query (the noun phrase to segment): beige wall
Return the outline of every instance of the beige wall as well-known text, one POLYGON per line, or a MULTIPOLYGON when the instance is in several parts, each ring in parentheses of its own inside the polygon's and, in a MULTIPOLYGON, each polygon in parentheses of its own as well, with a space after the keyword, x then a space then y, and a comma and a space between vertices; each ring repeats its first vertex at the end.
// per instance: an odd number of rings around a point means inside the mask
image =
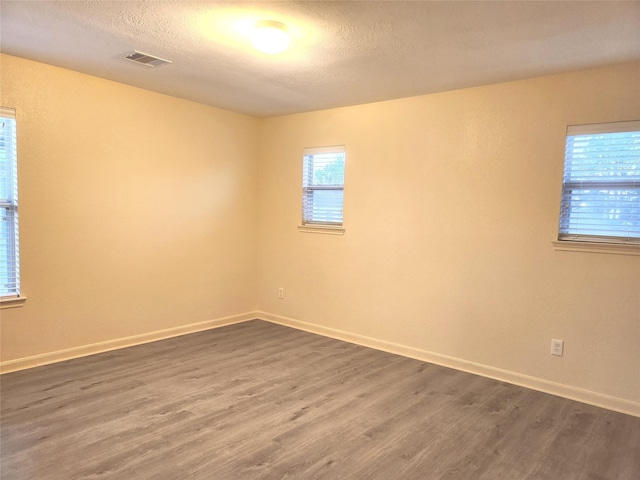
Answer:
POLYGON ((551 241, 556 238, 565 125, 640 118, 640 64, 633 64, 347 108, 259 120, 14 57, 2 56, 1 103, 18 109, 21 236, 23 292, 30 298, 22 308, 1 311, 2 361, 6 362, 260 310, 274 320, 306 322, 316 328, 364 337, 449 359, 487 367, 501 378, 535 379, 569 388, 569 395, 584 392, 640 405, 640 257, 554 251, 551 241), (345 236, 299 233, 302 153, 303 147, 346 144, 345 236), (565 357, 549 356, 550 338, 565 339, 565 357), (277 287, 285 288, 285 300, 277 299, 277 287))
POLYGON ((17 109, 18 131, 22 288, 28 299, 24 307, 1 311, 2 359, 6 361, 215 319, 255 310, 254 277, 256 268, 257 176, 257 119, 10 56, 1 56, 1 104, 17 109))
POLYGON ((551 247, 557 230, 566 125, 640 119, 640 64, 620 66, 379 103, 268 119, 261 124, 259 265, 258 304, 263 311, 282 317, 414 348, 420 351, 490 367, 495 372, 515 372, 521 379, 534 378, 571 387, 574 394, 582 389, 635 402, 640 402, 640 256, 558 252, 551 247), (304 147, 346 144, 345 236, 299 233, 302 153, 304 147), (561 358, 549 355, 551 338, 565 340, 565 355, 561 358), (285 288, 285 300, 277 299, 277 287, 285 288))

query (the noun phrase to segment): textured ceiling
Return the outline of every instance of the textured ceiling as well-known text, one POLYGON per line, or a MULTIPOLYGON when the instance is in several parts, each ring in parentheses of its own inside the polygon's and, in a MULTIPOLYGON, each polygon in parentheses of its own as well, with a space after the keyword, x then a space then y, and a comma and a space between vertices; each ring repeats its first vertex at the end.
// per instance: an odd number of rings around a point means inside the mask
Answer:
POLYGON ((222 108, 263 117, 392 99, 640 59, 640 2, 548 1, 456 1, 244 2, 216 2, 182 0, 130 1, 1 1, 0 49, 4 52, 222 108), (245 28, 260 18, 281 21, 289 27, 292 39, 291 48, 281 55, 268 56, 251 49, 245 28), (122 59, 133 49, 174 61, 171 65, 150 68, 122 59))

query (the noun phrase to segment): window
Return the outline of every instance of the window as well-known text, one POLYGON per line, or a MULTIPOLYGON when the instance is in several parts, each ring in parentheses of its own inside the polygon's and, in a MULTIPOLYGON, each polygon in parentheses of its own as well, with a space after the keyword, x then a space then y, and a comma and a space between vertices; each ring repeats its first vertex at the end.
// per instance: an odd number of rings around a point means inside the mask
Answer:
POLYGON ((344 177, 345 163, 345 146, 334 146, 332 147, 308 148, 304 149, 303 166, 303 187, 302 220, 303 225, 310 226, 341 227, 343 222, 344 177))
POLYGON ((15 110, 0 106, 0 297, 19 296, 19 260, 18 237, 17 166, 16 139, 16 129, 15 110))
POLYGON ((589 125, 569 126, 567 131, 563 185, 559 231, 559 240, 566 240, 640 245, 640 121, 632 121, 589 125))

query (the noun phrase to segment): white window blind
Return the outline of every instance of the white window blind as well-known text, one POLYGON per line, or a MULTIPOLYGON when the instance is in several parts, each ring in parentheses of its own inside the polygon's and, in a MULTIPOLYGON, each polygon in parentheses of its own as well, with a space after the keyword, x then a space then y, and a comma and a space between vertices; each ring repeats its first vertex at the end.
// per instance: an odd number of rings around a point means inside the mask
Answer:
POLYGON ((559 240, 640 244, 640 121, 574 126, 569 126, 567 130, 563 186, 559 232, 559 240))
POLYGON ((314 225, 341 226, 343 222, 344 180, 345 160, 345 146, 334 146, 331 147, 305 148, 303 159, 303 192, 302 219, 303 225, 314 225))
POLYGON ((15 110, 0 106, 0 296, 19 296, 19 285, 20 281, 19 270, 18 217, 17 161, 16 140, 16 121, 15 110))

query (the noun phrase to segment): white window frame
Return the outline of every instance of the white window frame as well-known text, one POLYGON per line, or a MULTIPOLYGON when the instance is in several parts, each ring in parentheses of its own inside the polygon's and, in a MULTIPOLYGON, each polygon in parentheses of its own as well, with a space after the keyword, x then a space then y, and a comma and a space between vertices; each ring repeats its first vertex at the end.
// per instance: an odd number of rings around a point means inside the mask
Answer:
POLYGON ((305 148, 303 154, 302 203, 302 224, 298 227, 300 231, 314 233, 344 234, 344 169, 341 176, 342 182, 338 181, 330 184, 322 183, 315 183, 313 172, 313 164, 315 156, 325 156, 329 155, 342 156, 343 162, 346 162, 346 149, 344 145, 334 145, 336 146, 316 147, 305 148), (339 204, 335 205, 339 208, 339 212, 328 213, 328 217, 335 217, 328 220, 313 216, 315 211, 313 201, 314 193, 320 191, 332 191, 341 193, 339 204))
MULTIPOLYGON (((567 128, 561 206, 558 230, 558 240, 553 243, 555 248, 559 250, 640 255, 640 234, 633 223, 628 228, 620 224, 618 212, 612 213, 610 225, 602 224, 602 218, 592 213, 594 204, 599 199, 593 195, 601 196, 608 190, 604 195, 620 195, 620 190, 640 190, 640 174, 635 174, 635 164, 640 170, 640 157, 636 161, 636 154, 640 156, 640 151, 625 146, 623 151, 627 159, 632 158, 632 167, 630 175, 628 164, 617 162, 609 169, 611 173, 605 177, 577 175, 571 176, 572 169, 589 169, 589 164, 581 162, 585 154, 578 149, 582 147, 599 148, 592 137, 627 132, 640 133, 640 121, 627 121, 585 125, 572 125, 567 128), (581 190, 585 193, 573 195, 574 190, 581 190), (579 220, 572 222, 572 215, 579 220), (576 144, 584 139, 581 145, 576 144), (589 195, 592 200, 588 203, 589 195)), ((605 155, 615 154, 611 145, 603 145, 605 155)), ((630 208, 640 208, 633 199, 630 208)))
POLYGON ((0 181, 5 187, 0 192, 4 191, 9 194, 4 197, 0 197, 0 206, 4 214, 0 219, 3 228, 0 228, 0 266, 8 277, 8 282, 0 285, 0 308, 7 308, 20 306, 25 298, 20 296, 20 269, 19 246, 18 211, 17 155, 16 134, 16 113, 14 109, 0 106, 0 181))

